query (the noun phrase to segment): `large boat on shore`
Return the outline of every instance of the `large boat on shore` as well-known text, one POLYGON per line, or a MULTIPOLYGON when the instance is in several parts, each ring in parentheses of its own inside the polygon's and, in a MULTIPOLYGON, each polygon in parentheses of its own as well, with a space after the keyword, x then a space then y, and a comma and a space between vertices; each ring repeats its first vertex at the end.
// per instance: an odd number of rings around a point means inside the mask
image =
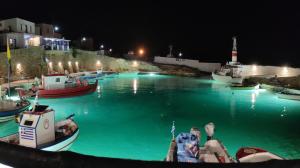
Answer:
POLYGON ((19 95, 22 97, 34 97, 37 92, 39 92, 39 97, 46 98, 52 98, 67 97, 78 96, 94 92, 96 89, 98 84, 98 80, 97 79, 95 83, 90 84, 89 82, 85 80, 81 80, 74 78, 68 78, 68 76, 61 74, 56 74, 52 75, 42 76, 42 85, 40 88, 36 89, 32 89, 28 91, 23 90, 19 89, 19 95))
POLYGON ((261 162, 275 159, 280 160, 285 159, 281 157, 262 149, 254 147, 246 147, 240 148, 236 154, 236 159, 230 156, 222 142, 218 140, 213 138, 215 125, 212 123, 210 123, 205 126, 205 130, 207 135, 207 140, 202 147, 200 144, 201 134, 198 128, 192 128, 189 133, 181 133, 175 138, 174 134, 175 128, 174 123, 172 128, 173 138, 171 141, 169 149, 165 160, 168 162, 178 162, 201 163, 227 163, 250 162, 261 162))
POLYGON ((212 72, 212 78, 217 81, 224 83, 231 84, 240 84, 243 82, 243 78, 241 75, 241 70, 242 68, 240 63, 238 62, 237 61, 237 48, 236 37, 233 37, 233 42, 232 57, 232 61, 227 63, 226 65, 221 67, 221 69, 214 72, 212 72))
POLYGON ((48 109, 48 106, 42 105, 35 105, 33 109, 29 111, 24 112, 22 116, 19 125, 19 129, 18 133, 17 133, 0 138, 0 141, 6 142, 12 144, 33 148, 42 150, 51 151, 64 151, 70 148, 73 143, 77 138, 79 134, 79 129, 77 125, 72 118, 75 115, 71 115, 64 120, 55 123, 55 115, 53 109, 48 109))

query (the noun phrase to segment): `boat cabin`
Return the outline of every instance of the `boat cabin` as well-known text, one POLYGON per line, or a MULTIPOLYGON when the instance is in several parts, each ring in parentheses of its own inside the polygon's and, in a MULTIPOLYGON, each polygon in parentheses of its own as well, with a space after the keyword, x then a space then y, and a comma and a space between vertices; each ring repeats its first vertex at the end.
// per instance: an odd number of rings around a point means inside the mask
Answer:
POLYGON ((66 75, 60 74, 56 74, 52 75, 42 76, 42 85, 45 90, 57 89, 61 89, 65 88, 65 85, 68 80, 68 77, 66 75))
POLYGON ((19 128, 19 144, 23 146, 34 148, 38 148, 41 145, 49 143, 55 141, 55 123, 54 111, 46 108, 48 108, 48 106, 39 105, 35 105, 34 111, 25 112, 22 117, 19 128))

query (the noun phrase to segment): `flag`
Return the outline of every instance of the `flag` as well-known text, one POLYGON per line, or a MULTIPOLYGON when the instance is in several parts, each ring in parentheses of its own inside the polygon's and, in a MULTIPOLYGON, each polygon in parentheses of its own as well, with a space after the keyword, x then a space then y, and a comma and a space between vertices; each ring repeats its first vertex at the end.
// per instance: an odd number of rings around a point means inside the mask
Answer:
POLYGON ((173 121, 171 132, 174 140, 175 137, 175 121, 173 121))
POLYGON ((7 40, 7 56, 9 69, 10 73, 12 73, 11 62, 11 54, 9 44, 8 38, 7 40))

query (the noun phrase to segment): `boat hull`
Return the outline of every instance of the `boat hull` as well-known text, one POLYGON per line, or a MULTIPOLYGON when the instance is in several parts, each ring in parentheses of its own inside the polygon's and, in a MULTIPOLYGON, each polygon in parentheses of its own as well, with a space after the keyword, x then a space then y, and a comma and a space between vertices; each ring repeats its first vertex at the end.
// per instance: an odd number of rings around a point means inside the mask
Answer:
POLYGON ((27 110, 28 110, 28 109, 30 106, 30 102, 26 100, 25 101, 27 102, 25 102, 24 106, 21 107, 16 109, 5 111, 1 111, 0 114, 0 122, 4 122, 14 119, 16 115, 17 115, 27 110))
POLYGON ((240 85, 243 81, 243 78, 242 77, 234 78, 230 77, 232 76, 226 76, 215 74, 213 71, 212 76, 212 78, 217 81, 220 82, 230 84, 235 83, 239 83, 240 85))
POLYGON ((77 138, 79 134, 79 129, 77 129, 77 130, 72 136, 65 140, 60 142, 47 147, 41 148, 41 150, 48 151, 65 151, 69 149, 72 145, 73 143, 77 138))
POLYGON ((98 82, 98 80, 96 80, 96 83, 87 85, 88 86, 83 86, 72 88, 59 89, 49 90, 45 90, 43 89, 39 90, 39 97, 46 98, 52 98, 67 97, 78 96, 94 92, 96 90, 98 82))
POLYGON ((293 100, 297 100, 300 101, 300 95, 296 94, 298 95, 294 94, 289 94, 281 93, 277 93, 277 97, 283 99, 293 100))

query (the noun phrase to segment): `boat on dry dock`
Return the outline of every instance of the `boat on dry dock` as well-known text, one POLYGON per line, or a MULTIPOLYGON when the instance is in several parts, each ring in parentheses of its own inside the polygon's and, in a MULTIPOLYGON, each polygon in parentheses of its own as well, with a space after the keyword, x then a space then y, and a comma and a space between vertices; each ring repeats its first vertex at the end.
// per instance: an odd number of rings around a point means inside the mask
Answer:
POLYGON ((19 129, 18 133, 0 138, 0 141, 6 142, 11 144, 23 146, 42 150, 51 151, 63 151, 69 149, 73 143, 77 138, 79 134, 79 129, 75 121, 71 118, 75 115, 71 115, 64 120, 55 123, 55 113, 53 109, 48 109, 48 106, 44 105, 35 105, 32 111, 28 111, 24 112, 21 118, 19 125, 19 129))

